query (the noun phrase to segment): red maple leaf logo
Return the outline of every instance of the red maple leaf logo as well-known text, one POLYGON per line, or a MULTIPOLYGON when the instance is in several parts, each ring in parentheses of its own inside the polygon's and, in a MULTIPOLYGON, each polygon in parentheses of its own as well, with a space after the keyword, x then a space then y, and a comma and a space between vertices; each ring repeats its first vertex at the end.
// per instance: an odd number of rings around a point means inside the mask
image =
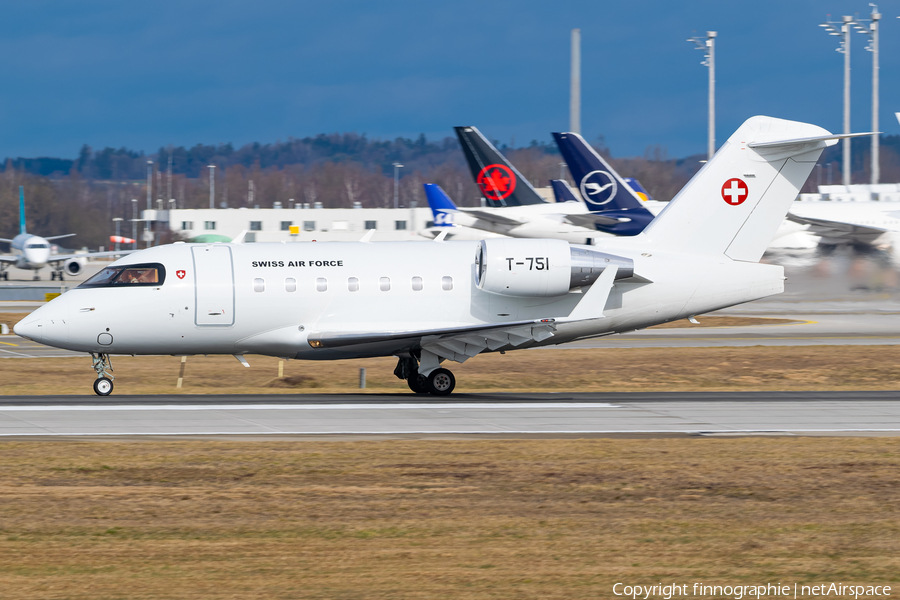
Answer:
POLYGON ((500 164, 493 164, 485 167, 481 170, 476 178, 476 182, 479 187, 486 198, 493 200, 501 200, 506 198, 512 194, 516 186, 516 179, 514 174, 507 166, 500 164))

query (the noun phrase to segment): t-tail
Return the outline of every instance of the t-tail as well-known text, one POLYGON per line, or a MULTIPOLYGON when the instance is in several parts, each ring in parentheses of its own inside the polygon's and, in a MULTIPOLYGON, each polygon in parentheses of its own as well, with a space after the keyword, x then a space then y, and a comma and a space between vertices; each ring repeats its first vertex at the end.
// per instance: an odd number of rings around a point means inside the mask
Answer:
POLYGON ((493 145, 474 126, 462 126, 454 128, 475 181, 489 205, 494 207, 545 204, 543 199, 531 185, 493 145))
POLYGON ((550 181, 556 203, 573 202, 577 202, 578 200, 574 194, 574 192, 565 180, 558 179, 550 181))
POLYGON ((826 146, 835 145, 840 138, 873 135, 869 133, 835 135, 815 125, 756 115, 746 121, 739 128, 664 209, 643 233, 653 246, 677 252, 712 255, 724 255, 735 261, 758 262, 826 146))
POLYGON ((457 211, 457 207, 445 192, 436 184, 425 183, 424 186, 426 197, 433 214, 435 227, 455 227, 453 215, 457 211))
POLYGON ((26 234, 26 219, 25 214, 24 191, 24 186, 19 186, 19 205, 20 227, 20 234, 26 234))
POLYGON ((597 230, 616 235, 632 236, 641 233, 655 216, 643 206, 641 199, 600 155, 577 133, 554 133, 552 134, 588 208, 591 213, 603 215, 606 219, 599 220, 594 224, 597 230))

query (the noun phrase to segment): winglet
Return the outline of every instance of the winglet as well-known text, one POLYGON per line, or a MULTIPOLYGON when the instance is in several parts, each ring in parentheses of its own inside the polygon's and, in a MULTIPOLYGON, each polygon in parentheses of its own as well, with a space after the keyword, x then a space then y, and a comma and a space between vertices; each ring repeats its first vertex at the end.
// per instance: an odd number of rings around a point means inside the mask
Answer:
POLYGON ((606 268, 583 296, 567 318, 561 320, 566 321, 574 321, 604 318, 603 312, 610 293, 615 283, 615 279, 618 269, 618 265, 611 265, 606 268))
POLYGON ((19 202, 20 224, 20 234, 26 234, 25 204, 24 206, 24 186, 19 186, 19 202))
POLYGON ((249 232, 246 230, 242 230, 241 233, 231 240, 231 243, 237 244, 241 244, 245 243, 245 239, 246 235, 249 232))
POLYGON ((446 237, 449 233, 449 230, 445 229, 444 228, 434 239, 435 242, 444 242, 446 237))
POLYGON ((375 232, 375 229, 369 229, 359 241, 361 243, 370 243, 375 232))

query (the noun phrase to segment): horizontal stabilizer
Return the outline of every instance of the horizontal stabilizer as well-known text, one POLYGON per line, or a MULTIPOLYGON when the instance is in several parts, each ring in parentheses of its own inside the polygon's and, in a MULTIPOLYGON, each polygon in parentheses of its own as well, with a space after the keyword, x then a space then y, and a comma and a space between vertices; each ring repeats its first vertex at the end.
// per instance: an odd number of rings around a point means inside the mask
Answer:
POLYGON ((841 139, 877 135, 881 132, 865 132, 867 133, 836 134, 781 140, 754 142, 750 142, 746 145, 751 148, 771 148, 784 147, 802 144, 810 144, 818 142, 826 142, 825 146, 831 146, 841 139))

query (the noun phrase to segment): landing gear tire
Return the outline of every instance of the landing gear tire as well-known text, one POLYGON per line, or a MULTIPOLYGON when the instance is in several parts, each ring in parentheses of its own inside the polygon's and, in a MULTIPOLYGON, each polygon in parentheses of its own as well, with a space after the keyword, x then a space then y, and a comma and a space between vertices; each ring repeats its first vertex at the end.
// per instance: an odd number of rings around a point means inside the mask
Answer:
POLYGON ((96 394, 100 396, 106 396, 110 395, 113 390, 113 382, 109 379, 105 377, 96 379, 93 385, 93 388, 96 394))
POLYGON ((416 374, 410 377, 407 381, 410 390, 417 394, 422 394, 429 393, 429 390, 427 386, 426 377, 416 374))
POLYGON ((455 389, 455 378, 451 372, 447 369, 439 368, 432 372, 426 379, 427 388, 429 393, 436 396, 447 396, 455 389))

